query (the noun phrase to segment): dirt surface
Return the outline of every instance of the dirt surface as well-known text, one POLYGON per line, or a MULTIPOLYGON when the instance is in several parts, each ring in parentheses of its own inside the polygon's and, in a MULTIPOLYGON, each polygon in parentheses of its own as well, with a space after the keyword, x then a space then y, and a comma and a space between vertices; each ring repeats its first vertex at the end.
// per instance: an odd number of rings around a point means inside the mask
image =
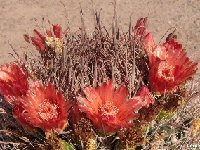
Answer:
MULTIPOLYGON (((23 51, 32 50, 33 48, 24 41, 23 36, 24 33, 32 34, 32 30, 35 28, 43 30, 41 26, 49 27, 48 20, 52 23, 56 23, 61 24, 64 28, 68 25, 70 25, 72 31, 76 31, 80 25, 80 9, 82 8, 84 15, 87 31, 89 35, 92 32, 94 23, 93 18, 92 8, 99 10, 101 10, 101 14, 102 22, 109 30, 112 24, 113 10, 113 0, 93 0, 93 5, 91 0, 0 0, 0 43, 1 47, 0 52, 0 64, 11 61, 13 60, 12 56, 8 54, 13 52, 9 44, 10 42, 20 55, 23 51), (43 23, 41 18, 45 19, 43 23)), ((179 40, 187 50, 191 58, 196 61, 200 61, 200 0, 117 0, 117 9, 119 26, 122 30, 127 31, 129 22, 131 15, 132 24, 135 25, 137 19, 141 17, 148 17, 149 30, 152 31, 157 42, 159 42, 162 36, 171 28, 177 28, 176 32, 179 40)))

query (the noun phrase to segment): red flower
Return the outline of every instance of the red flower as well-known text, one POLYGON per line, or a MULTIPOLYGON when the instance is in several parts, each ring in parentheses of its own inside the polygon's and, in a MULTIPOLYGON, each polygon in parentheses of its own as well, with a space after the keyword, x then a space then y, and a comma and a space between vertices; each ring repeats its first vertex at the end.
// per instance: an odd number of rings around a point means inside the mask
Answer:
POLYGON ((131 125, 130 121, 138 117, 137 110, 146 105, 139 96, 137 96, 129 100, 127 100, 128 91, 126 87, 123 85, 116 89, 113 89, 113 85, 111 80, 106 83, 108 84, 104 83, 99 87, 95 88, 89 87, 87 87, 83 90, 86 96, 86 98, 80 97, 82 96, 77 97, 79 104, 80 110, 84 112, 88 118, 92 120, 93 124, 99 129, 102 131, 107 133, 114 132, 118 131, 120 128, 127 127, 131 125))
POLYGON ((9 104, 13 105, 14 100, 24 95, 26 95, 28 88, 28 82, 27 80, 28 76, 26 72, 22 68, 15 64, 7 64, 0 67, 0 92, 4 97, 9 104))
MULTIPOLYGON (((62 47, 63 42, 61 38, 61 34, 62 30, 60 25, 53 25, 53 32, 50 30, 46 30, 46 35, 43 35, 35 29, 34 28, 34 32, 35 36, 31 38, 32 43, 36 46, 37 50, 41 53, 44 53, 49 50, 49 46, 51 48, 56 48, 54 49, 60 50, 62 47)), ((25 40, 27 41, 27 36, 25 36, 25 40)))
POLYGON ((29 89, 29 92, 28 92, 26 97, 23 97, 15 107, 13 112, 16 119, 20 121, 23 125, 31 125, 35 127, 38 127, 42 129, 46 132, 50 131, 51 130, 62 131, 67 124, 67 121, 68 111, 70 107, 70 103, 65 101, 65 100, 61 93, 56 91, 53 85, 49 83, 47 86, 42 86, 41 84, 35 83, 35 85, 29 89))
POLYGON ((153 45, 152 38, 148 38, 151 40, 145 40, 148 42, 144 43, 144 49, 145 47, 149 58, 150 72, 150 77, 149 79, 152 87, 154 91, 162 93, 173 90, 173 89, 193 75, 196 72, 197 68, 197 63, 195 63, 189 60, 186 53, 182 47, 182 45, 178 43, 175 39, 171 39, 167 41, 163 44, 156 47, 154 43, 153 45))

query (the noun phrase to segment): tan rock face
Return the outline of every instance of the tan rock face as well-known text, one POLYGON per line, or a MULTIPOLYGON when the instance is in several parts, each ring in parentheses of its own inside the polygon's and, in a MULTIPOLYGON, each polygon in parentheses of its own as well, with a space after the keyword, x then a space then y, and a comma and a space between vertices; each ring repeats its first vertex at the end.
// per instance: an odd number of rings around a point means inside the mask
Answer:
MULTIPOLYGON (((59 1, 51 0, 9 0, 11 1, 4 0, 0 0, 1 5, 0 6, 0 64, 14 60, 12 56, 7 53, 13 52, 7 41, 11 43, 18 53, 33 49, 33 47, 27 45, 23 38, 23 33, 32 33, 33 28, 39 28, 43 31, 42 26, 48 27, 48 19, 52 23, 60 23, 64 28, 68 25, 70 26, 72 31, 76 31, 80 25, 80 7, 83 10, 87 32, 91 33, 94 25, 93 21, 92 8, 99 10, 101 9, 101 16, 103 24, 110 29, 112 24, 113 8, 113 0, 94 0, 93 5, 90 0, 63 0, 59 1), (44 23, 42 20, 44 18, 44 23)), ((162 37, 166 33, 168 29, 172 28, 170 31, 177 27, 177 33, 179 41, 182 43, 189 53, 190 56, 196 61, 200 61, 200 3, 196 0, 167 0, 163 1, 157 0, 142 0, 138 1, 128 0, 117 0, 117 9, 119 26, 122 30, 126 31, 128 28, 130 16, 134 26, 138 18, 147 16, 149 20, 149 28, 158 43, 162 37)))

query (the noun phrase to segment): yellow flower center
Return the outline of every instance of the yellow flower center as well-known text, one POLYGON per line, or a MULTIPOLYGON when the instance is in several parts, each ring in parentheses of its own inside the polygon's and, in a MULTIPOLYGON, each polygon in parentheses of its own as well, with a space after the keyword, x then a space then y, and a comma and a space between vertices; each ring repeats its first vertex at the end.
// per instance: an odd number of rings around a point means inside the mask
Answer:
POLYGON ((174 67, 170 65, 166 62, 162 62, 159 64, 158 71, 159 76, 164 78, 165 80, 170 81, 174 81, 174 67))
POLYGON ((54 48, 58 54, 61 54, 62 52, 63 47, 63 43, 62 39, 54 37, 47 37, 49 36, 45 37, 47 46, 54 48))
POLYGON ((192 132, 191 130, 192 133, 192 137, 193 136, 199 135, 198 134, 200 131, 200 118, 196 118, 198 119, 194 119, 192 122, 191 127, 192 132))
POLYGON ((109 121, 114 121, 116 120, 116 116, 119 111, 119 109, 112 103, 114 102, 107 101, 106 103, 102 105, 99 109, 99 112, 102 118, 102 120, 109 121))
POLYGON ((57 109, 58 107, 56 105, 46 101, 42 102, 39 106, 38 114, 39 116, 42 120, 46 120, 46 121, 50 120, 54 118, 57 118, 58 114, 57 109))

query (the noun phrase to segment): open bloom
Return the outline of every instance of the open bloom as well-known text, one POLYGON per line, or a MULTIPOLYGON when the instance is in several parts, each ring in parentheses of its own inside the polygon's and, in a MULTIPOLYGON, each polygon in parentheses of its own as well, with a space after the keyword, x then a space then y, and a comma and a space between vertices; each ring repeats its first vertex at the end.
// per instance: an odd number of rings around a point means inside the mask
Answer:
MULTIPOLYGON (((62 30, 60 25, 53 25, 53 32, 50 30, 46 30, 46 34, 44 35, 43 35, 35 29, 34 30, 34 35, 35 33, 34 37, 31 37, 31 39, 32 43, 36 46, 37 50, 41 53, 44 53, 50 49, 48 48, 52 48, 54 49, 58 52, 60 53, 62 51, 63 41, 61 35, 62 30)), ((26 38, 25 38, 27 42, 27 37, 28 36, 25 36, 26 38)))
POLYGON ((24 69, 16 64, 6 64, 0 67, 0 92, 4 97, 7 102, 12 105, 13 105, 14 100, 22 96, 26 95, 28 88, 28 82, 27 80, 28 76, 24 69))
POLYGON ((38 83, 35 83, 29 90, 27 94, 27 96, 23 97, 15 107, 13 113, 16 119, 24 125, 31 125, 31 126, 40 128, 47 132, 51 130, 62 131, 67 124, 67 120, 68 112, 70 105, 70 103, 65 101, 65 100, 61 93, 56 91, 53 85, 49 83, 48 85, 44 86, 38 83))
POLYGON ((151 34, 148 34, 144 40, 144 47, 146 51, 149 58, 150 75, 149 79, 152 87, 155 92, 159 92, 162 93, 173 90, 173 89, 193 75, 196 72, 197 68, 197 63, 195 63, 189 60, 185 51, 182 47, 182 45, 178 43, 175 39, 170 39, 161 45, 155 45, 151 34))
POLYGON ((143 102, 142 98, 139 96, 133 97, 132 99, 128 100, 127 99, 128 92, 127 88, 123 85, 122 85, 116 89, 114 89, 112 81, 111 80, 106 83, 104 83, 100 86, 96 88, 91 87, 87 87, 83 90, 86 96, 86 98, 80 96, 76 98, 79 102, 79 104, 80 110, 84 112, 89 119, 91 119, 96 128, 98 128, 101 132, 110 133, 118 131, 120 128, 127 127, 131 125, 130 121, 137 118, 138 114, 136 113, 141 107, 146 105, 146 102, 143 102))

